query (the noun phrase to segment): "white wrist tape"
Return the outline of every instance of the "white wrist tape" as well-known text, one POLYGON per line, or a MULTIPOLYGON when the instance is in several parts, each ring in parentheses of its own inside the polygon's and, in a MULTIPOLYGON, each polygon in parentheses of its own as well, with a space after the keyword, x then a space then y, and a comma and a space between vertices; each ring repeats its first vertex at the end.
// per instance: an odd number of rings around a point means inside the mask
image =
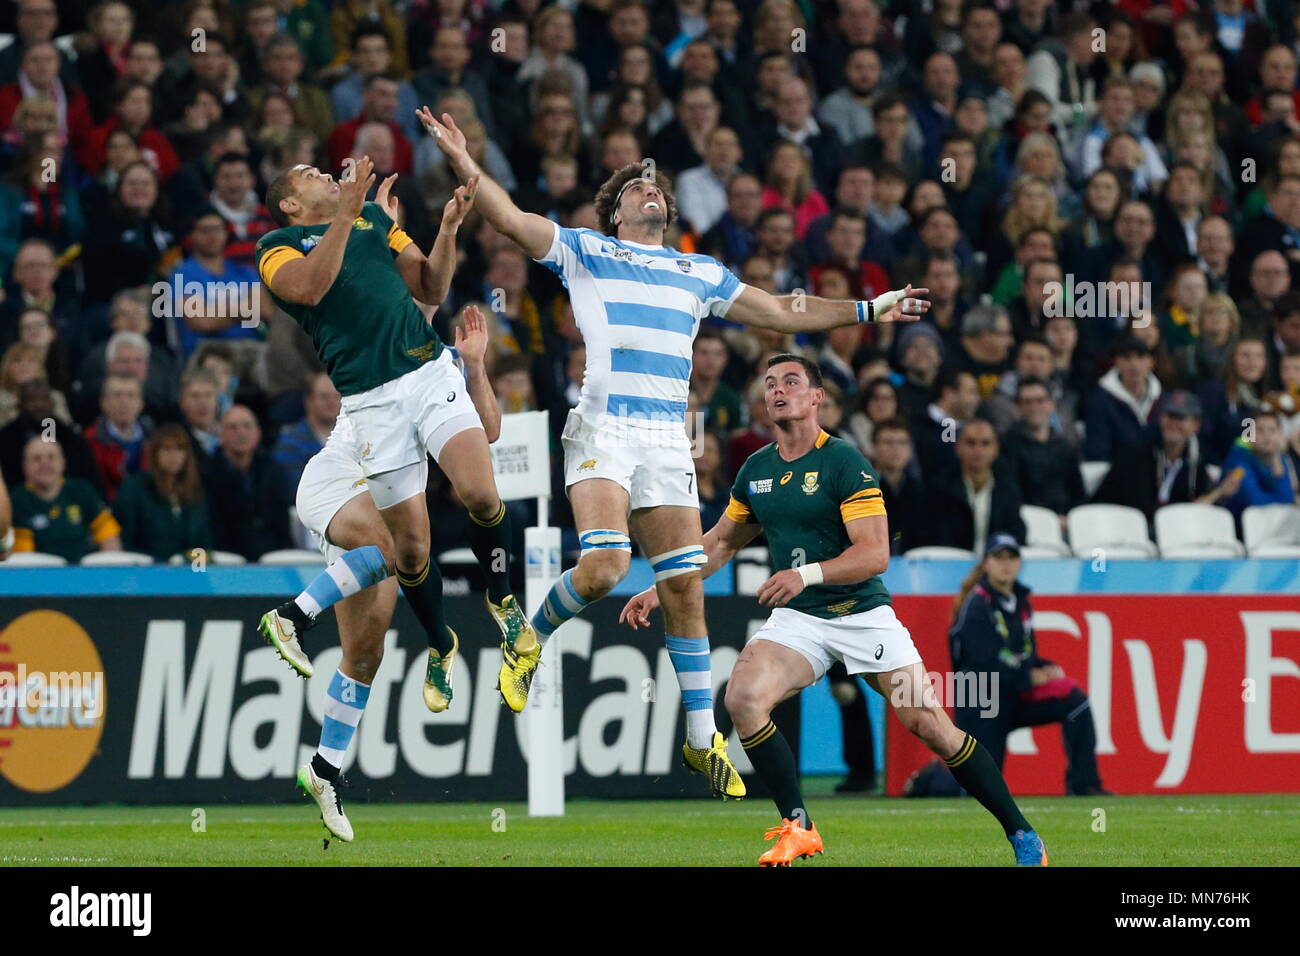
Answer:
MULTIPOLYGON (((884 293, 872 300, 870 304, 871 317, 866 321, 878 321, 880 316, 886 313, 902 301, 902 311, 906 314, 912 314, 919 311, 922 300, 915 298, 905 298, 903 290, 895 290, 884 293)), ((861 305, 858 310, 861 314, 861 305)))
POLYGON ((800 576, 804 583, 805 587, 823 584, 824 579, 822 567, 820 563, 812 563, 798 566, 795 569, 800 576))

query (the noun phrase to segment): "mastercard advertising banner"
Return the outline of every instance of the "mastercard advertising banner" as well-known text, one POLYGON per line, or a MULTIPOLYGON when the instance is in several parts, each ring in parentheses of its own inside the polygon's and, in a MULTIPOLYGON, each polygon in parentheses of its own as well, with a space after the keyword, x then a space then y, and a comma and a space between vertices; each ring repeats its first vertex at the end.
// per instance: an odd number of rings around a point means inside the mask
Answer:
MULTIPOLYGON (((296 770, 317 749, 327 686, 341 658, 333 615, 326 615, 303 642, 314 660, 315 677, 306 682, 288 667, 254 630, 258 617, 282 597, 6 598, 0 620, 0 805, 95 802, 156 803, 289 801, 299 799, 293 783, 296 770)), ((365 713, 344 765, 355 799, 414 800, 518 800, 526 797, 526 726, 502 704, 496 685, 500 638, 479 597, 448 597, 447 612, 461 636, 454 707, 432 715, 422 701, 426 640, 404 601, 399 603, 365 713)), ((623 603, 609 600, 568 625, 548 650, 550 667, 563 660, 566 786, 570 797, 705 797, 708 786, 680 765, 685 721, 675 675, 660 633, 631 631, 616 622, 623 603)), ((721 598, 713 640, 715 700, 751 629, 761 624, 762 612, 750 599, 721 598)), ((799 704, 791 700, 776 716, 798 740, 799 704)))
MULTIPOLYGON (((1031 596, 1039 654, 1059 665, 1088 692, 1096 731, 1099 770, 1105 786, 1119 794, 1267 792, 1300 792, 1300 599, 1293 595, 1122 595, 1060 596, 1031 596)), ((1013 793, 1063 794, 1066 763, 1059 724, 1017 731, 1009 737, 1004 771, 1013 793)), ((895 609, 910 631, 942 696, 944 679, 952 667, 947 637, 953 598, 945 596, 896 596, 895 609)), ((933 758, 929 751, 890 719, 887 732, 887 793, 900 794, 908 777, 933 758)))

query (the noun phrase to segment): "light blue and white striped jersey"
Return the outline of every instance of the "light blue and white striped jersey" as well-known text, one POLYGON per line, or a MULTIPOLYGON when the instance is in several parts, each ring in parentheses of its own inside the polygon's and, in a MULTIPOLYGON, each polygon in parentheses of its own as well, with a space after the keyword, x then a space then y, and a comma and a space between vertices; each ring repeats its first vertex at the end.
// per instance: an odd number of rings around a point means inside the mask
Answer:
POLYGON ((560 276, 569 292, 575 318, 586 344, 586 369, 577 411, 590 421, 609 426, 662 433, 676 431, 683 435, 692 363, 692 346, 701 319, 708 314, 723 317, 745 286, 715 258, 625 241, 588 229, 557 227, 552 246, 540 262, 560 276))

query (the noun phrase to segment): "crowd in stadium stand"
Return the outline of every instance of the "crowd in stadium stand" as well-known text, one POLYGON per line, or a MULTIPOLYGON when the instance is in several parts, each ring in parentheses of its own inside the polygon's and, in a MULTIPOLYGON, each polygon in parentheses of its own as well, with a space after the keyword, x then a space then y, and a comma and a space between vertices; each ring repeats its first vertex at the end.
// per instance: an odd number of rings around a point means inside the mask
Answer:
MULTIPOLYGON (((340 404, 304 333, 259 290, 255 323, 194 290, 229 282, 256 288, 255 241, 275 226, 260 197, 280 171, 307 162, 338 174, 349 158, 369 154, 380 177, 395 171, 405 230, 427 251, 455 179, 413 112, 421 103, 457 119, 478 162, 526 208, 566 226, 596 228, 593 193, 613 170, 648 157, 673 178, 681 217, 666 243, 719 258, 745 282, 776 293, 864 300, 909 283, 929 289, 934 308, 920 324, 851 326, 817 336, 790 336, 707 319, 695 343, 691 419, 703 423, 697 462, 705 528, 718 517, 743 458, 772 439, 760 382, 767 355, 796 349, 821 362, 827 381, 823 428, 859 446, 882 475, 896 554, 923 544, 980 550, 996 531, 1025 537, 1021 504, 1041 505, 1062 516, 1090 499, 1134 506, 1149 516, 1166 503, 1198 501, 1230 508, 1296 500, 1300 442, 1300 6, 1291 1, 845 0, 189 0, 185 2, 20 0, 0 12, 0 165, 0 467, 13 496, 19 546, 78 560, 93 549, 125 548, 164 559, 202 546, 257 557, 302 540, 288 513, 302 466, 327 437, 340 404), (1086 487, 1081 463, 1109 463, 1104 481, 1086 487)), ((476 216, 460 230, 460 269, 433 322, 446 340, 465 306, 481 302, 491 322, 490 373, 504 411, 547 409, 556 436, 581 387, 584 347, 560 282, 476 216)), ((460 546, 464 516, 434 474, 435 548, 460 546)))

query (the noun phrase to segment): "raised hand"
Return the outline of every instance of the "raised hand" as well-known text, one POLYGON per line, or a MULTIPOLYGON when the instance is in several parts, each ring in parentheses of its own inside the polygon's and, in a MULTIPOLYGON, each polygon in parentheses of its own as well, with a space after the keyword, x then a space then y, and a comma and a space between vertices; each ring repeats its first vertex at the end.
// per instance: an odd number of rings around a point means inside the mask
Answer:
POLYGON ((479 180, 477 173, 469 179, 467 183, 457 187, 452 196, 444 207, 442 219, 442 227, 455 229, 459 227, 473 206, 479 180))
POLYGON ((464 324, 455 328, 453 347, 467 364, 483 364, 489 340, 486 318, 477 306, 471 305, 466 307, 463 313, 464 324))
POLYGON ((914 289, 909 283, 905 289, 892 291, 876 299, 875 323, 894 322, 907 322, 916 321, 931 307, 927 297, 929 292, 927 288, 914 289))
POLYGON ((339 215, 353 220, 360 215, 365 202, 365 198, 375 179, 372 162, 368 156, 363 156, 353 164, 351 178, 340 183, 340 198, 339 215))
POLYGON ((435 118, 427 106, 423 106, 415 112, 426 130, 439 147, 453 164, 453 169, 458 161, 468 159, 466 140, 463 132, 459 130, 450 114, 443 113, 441 120, 435 118))
POLYGON ((395 196, 390 196, 390 189, 398 177, 398 173, 393 173, 382 181, 376 193, 375 200, 390 218, 396 221, 398 217, 399 203, 395 196))

